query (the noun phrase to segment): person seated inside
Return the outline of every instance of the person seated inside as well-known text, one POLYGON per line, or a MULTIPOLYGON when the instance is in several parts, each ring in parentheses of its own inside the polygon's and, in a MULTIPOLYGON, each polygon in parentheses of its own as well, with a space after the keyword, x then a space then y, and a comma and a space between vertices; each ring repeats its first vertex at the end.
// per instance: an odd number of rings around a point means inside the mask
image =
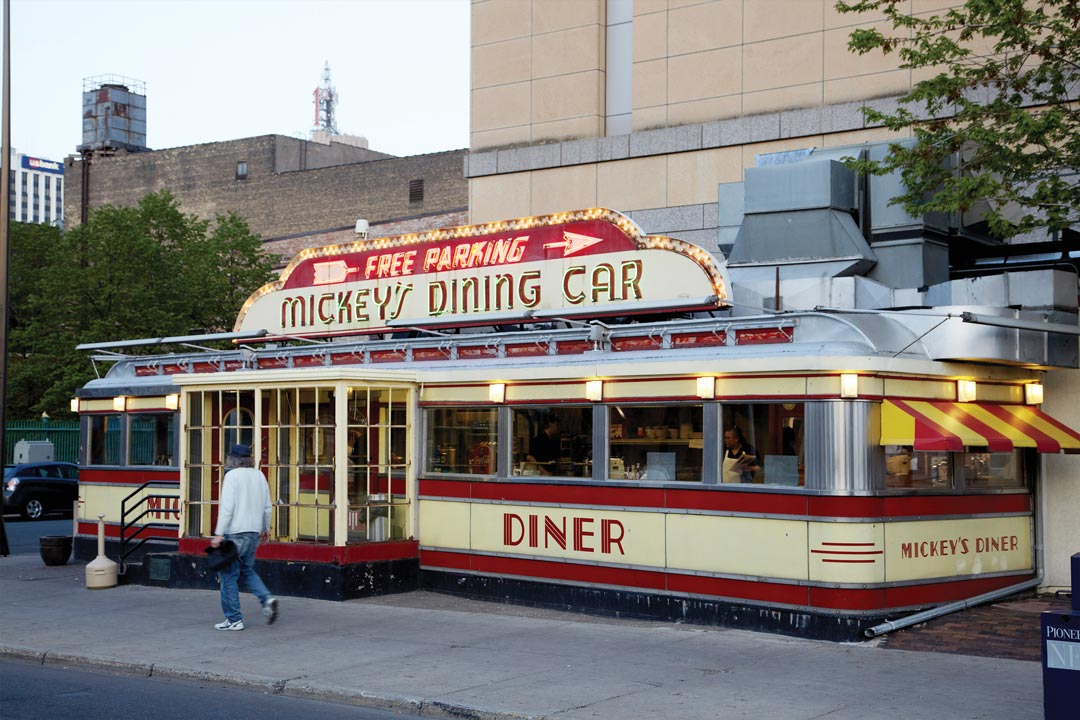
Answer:
POLYGON ((756 450, 746 442, 739 426, 734 425, 724 430, 724 441, 725 451, 723 456, 722 477, 722 483, 754 483, 754 474, 760 469, 756 450))
POLYGON ((540 431, 531 439, 529 452, 526 459, 528 463, 527 468, 535 467, 541 475, 554 475, 557 468, 557 461, 560 455, 560 437, 559 433, 560 421, 556 416, 547 416, 542 422, 540 431))

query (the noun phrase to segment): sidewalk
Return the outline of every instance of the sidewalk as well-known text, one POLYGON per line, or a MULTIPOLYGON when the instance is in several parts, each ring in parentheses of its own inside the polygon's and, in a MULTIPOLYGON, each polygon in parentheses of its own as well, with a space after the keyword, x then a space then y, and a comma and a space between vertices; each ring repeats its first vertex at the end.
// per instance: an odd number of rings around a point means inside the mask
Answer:
POLYGON ((273 626, 264 625, 255 599, 242 595, 248 628, 240 633, 213 630, 221 615, 217 592, 130 586, 91 591, 84 588, 85 566, 77 562, 47 568, 36 555, 0 557, 0 657, 241 685, 267 691, 395 709, 426 717, 481 718, 662 718, 681 720, 741 718, 858 720, 968 718, 1020 720, 1043 718, 1041 666, 1036 662, 906 650, 886 650, 877 642, 843 645, 743 631, 602 618, 469 601, 426 592, 339 603, 282 596, 280 620, 273 626))

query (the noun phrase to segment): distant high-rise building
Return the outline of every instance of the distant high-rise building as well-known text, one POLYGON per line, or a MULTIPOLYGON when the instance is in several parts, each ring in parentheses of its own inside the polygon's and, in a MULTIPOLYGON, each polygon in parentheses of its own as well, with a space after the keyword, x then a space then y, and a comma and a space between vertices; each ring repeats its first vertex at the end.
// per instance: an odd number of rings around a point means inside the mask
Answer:
POLYGON ((62 161, 49 160, 17 153, 13 149, 9 169, 10 178, 9 215, 11 220, 27 223, 63 225, 64 165, 62 161))

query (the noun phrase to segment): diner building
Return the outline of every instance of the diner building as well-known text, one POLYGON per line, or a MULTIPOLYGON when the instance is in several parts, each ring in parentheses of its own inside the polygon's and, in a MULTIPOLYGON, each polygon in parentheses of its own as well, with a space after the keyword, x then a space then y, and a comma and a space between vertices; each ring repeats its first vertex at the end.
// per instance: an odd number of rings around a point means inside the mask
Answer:
MULTIPOLYGON (((270 542, 260 547, 260 570, 274 593, 340 599, 419 588, 595 612, 734 625, 823 638, 851 638, 887 620, 989 593, 1007 594, 1039 586, 1043 456, 1080 450, 1080 434, 1042 409, 1047 368, 1078 366, 1075 273, 1045 268, 942 283, 915 297, 852 274, 807 276, 797 287, 822 299, 810 310, 786 310, 779 296, 766 313, 734 313, 741 282, 756 288, 783 263, 748 260, 738 239, 728 258, 677 238, 648 235, 618 211, 591 208, 301 251, 278 278, 249 297, 231 334, 110 341, 82 346, 110 370, 78 392, 84 455, 77 555, 92 555, 99 515, 127 581, 212 588, 202 557, 214 524, 226 447, 249 442, 270 484, 274 510, 270 542), (994 307, 979 301, 984 281, 1009 300, 994 307), (231 349, 205 347, 224 338, 231 349)), ((817 266, 847 269, 865 264, 861 235, 844 231, 850 212, 827 208, 823 222, 794 223, 754 247, 815 247, 817 266)), ((838 162, 808 160, 798 172, 845 176, 838 162)), ((853 189, 838 181, 812 185, 821 197, 853 189)))

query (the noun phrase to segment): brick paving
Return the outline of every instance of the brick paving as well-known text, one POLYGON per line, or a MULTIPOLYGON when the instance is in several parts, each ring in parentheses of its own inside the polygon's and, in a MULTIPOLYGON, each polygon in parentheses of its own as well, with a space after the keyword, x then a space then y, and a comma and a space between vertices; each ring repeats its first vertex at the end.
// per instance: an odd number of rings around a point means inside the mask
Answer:
POLYGON ((1070 599, 1064 596, 1042 595, 1024 597, 967 609, 884 635, 881 647, 889 649, 924 651, 1010 659, 1041 662, 1040 614, 1045 611, 1066 610, 1070 607, 1070 599))

